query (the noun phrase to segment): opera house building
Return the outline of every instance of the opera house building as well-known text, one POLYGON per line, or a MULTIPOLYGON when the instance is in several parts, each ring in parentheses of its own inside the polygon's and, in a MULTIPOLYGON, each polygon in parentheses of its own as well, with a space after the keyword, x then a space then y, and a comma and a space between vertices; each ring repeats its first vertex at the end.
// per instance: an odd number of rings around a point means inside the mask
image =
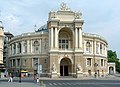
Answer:
MULTIPOLYGON (((40 73, 40 76, 44 76, 52 78, 58 78, 64 76, 71 76, 77 78, 89 76, 106 76, 109 72, 109 65, 107 61, 107 50, 108 44, 107 42, 102 36, 83 32, 83 28, 82 27, 84 23, 84 21, 82 18, 82 13, 80 12, 76 12, 72 11, 67 7, 65 3, 63 3, 59 9, 58 11, 50 12, 49 11, 48 19, 47 23, 34 32, 28 33, 24 33, 20 35, 18 35, 12 38, 9 43, 9 56, 8 61, 9 65, 8 70, 17 73, 21 70, 24 71, 28 72, 28 74, 33 75, 40 73)), ((115 72, 114 68, 112 72, 115 72)), ((115 66, 111 64, 113 67, 115 66)))

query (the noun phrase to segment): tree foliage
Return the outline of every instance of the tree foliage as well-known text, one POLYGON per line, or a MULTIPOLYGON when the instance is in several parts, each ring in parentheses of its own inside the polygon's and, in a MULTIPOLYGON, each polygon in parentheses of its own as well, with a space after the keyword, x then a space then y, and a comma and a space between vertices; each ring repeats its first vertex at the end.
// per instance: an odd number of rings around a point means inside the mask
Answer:
POLYGON ((112 50, 108 50, 107 57, 108 55, 108 62, 115 62, 116 66, 116 71, 120 73, 120 65, 119 58, 117 58, 117 56, 116 51, 113 52, 112 50))

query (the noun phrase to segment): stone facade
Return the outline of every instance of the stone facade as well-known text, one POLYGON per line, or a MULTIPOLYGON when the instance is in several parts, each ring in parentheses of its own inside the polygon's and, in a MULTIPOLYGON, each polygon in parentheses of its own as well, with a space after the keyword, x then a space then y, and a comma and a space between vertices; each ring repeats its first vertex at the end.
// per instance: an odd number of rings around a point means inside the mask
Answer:
POLYGON ((72 11, 63 3, 58 11, 52 12, 49 13, 48 22, 47 20, 47 25, 42 26, 38 31, 31 33, 27 33, 16 36, 10 40, 9 45, 9 65, 8 69, 17 72, 21 66, 23 70, 27 70, 29 74, 33 74, 34 72, 34 68, 36 64, 41 64, 42 66, 42 72, 41 76, 47 76, 53 78, 57 78, 61 76, 71 76, 79 78, 79 77, 84 76, 93 76, 95 75, 100 76, 104 76, 108 74, 107 53, 108 42, 102 37, 98 35, 94 34, 91 34, 82 32, 83 29, 82 26, 84 24, 84 20, 82 18, 82 13, 80 12, 74 12, 72 11))
POLYGON ((3 28, 2 21, 0 21, 0 64, 3 64, 3 48, 4 44, 3 41, 4 43, 3 37, 4 39, 4 33, 3 28))

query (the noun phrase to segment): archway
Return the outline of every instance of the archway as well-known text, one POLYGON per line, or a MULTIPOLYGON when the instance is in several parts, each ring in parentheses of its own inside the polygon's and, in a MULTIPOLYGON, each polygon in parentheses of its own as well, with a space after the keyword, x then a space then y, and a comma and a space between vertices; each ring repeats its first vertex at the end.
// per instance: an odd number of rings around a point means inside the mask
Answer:
POLYGON ((59 49, 65 50, 63 49, 69 49, 73 48, 73 33, 71 29, 66 27, 62 28, 59 32, 59 37, 58 35, 59 41, 59 49))
POLYGON ((110 75, 114 74, 114 68, 113 67, 109 67, 109 73, 110 75))
POLYGON ((72 70, 72 64, 70 59, 68 58, 63 58, 60 63, 60 76, 69 76, 72 70))

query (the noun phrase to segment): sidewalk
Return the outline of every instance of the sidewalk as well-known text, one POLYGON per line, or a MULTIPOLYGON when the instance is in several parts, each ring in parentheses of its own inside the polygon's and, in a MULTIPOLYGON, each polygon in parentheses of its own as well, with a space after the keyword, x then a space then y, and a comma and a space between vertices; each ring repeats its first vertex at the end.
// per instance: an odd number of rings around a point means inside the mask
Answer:
POLYGON ((46 85, 41 86, 40 84, 31 83, 23 82, 25 83, 12 82, 0 82, 0 87, 46 87, 46 85))
MULTIPOLYGON (((120 75, 109 75, 105 77, 96 77, 98 78, 92 77, 83 77, 79 78, 67 77, 54 78, 44 77, 40 77, 40 80, 88 80, 92 79, 103 80, 120 80, 120 75)), ((21 78, 21 80, 27 81, 25 80, 31 80, 32 81, 33 80, 34 81, 33 77, 29 77, 25 78, 21 78)), ((13 80, 14 83, 14 80, 18 80, 19 82, 19 77, 14 77, 13 80)), ((8 78, 0 78, 0 80, 8 80, 8 78)))

